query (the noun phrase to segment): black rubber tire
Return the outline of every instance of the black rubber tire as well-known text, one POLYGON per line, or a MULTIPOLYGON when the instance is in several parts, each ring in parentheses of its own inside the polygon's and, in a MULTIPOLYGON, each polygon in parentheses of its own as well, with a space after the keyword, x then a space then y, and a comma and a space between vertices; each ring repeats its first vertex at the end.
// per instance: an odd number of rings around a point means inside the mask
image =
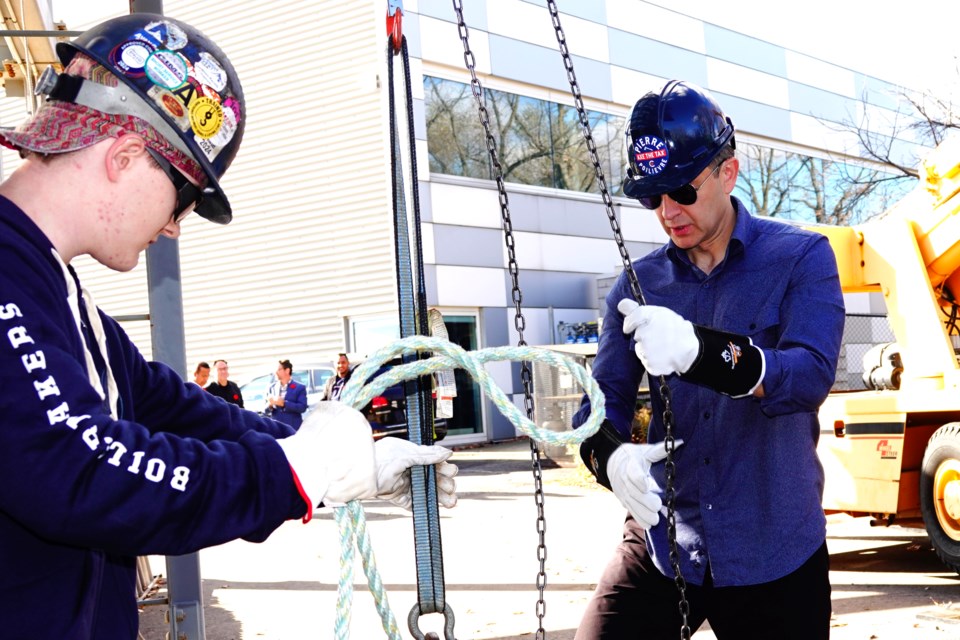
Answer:
POLYGON ((952 539, 945 531, 938 518, 936 504, 934 483, 937 470, 944 463, 953 460, 960 466, 960 423, 954 422, 940 427, 930 438, 926 447, 921 468, 920 487, 920 500, 922 516, 933 547, 941 561, 955 572, 960 573, 960 541, 952 539))

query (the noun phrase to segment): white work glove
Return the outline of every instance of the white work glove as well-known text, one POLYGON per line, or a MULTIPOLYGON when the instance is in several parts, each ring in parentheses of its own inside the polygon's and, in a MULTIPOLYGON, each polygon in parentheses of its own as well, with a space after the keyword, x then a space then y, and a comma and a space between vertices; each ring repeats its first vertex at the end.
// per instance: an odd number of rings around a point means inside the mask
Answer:
POLYGON ((438 500, 439 504, 447 508, 455 506, 457 501, 455 479, 458 469, 455 465, 444 461, 453 453, 448 449, 435 445, 430 446, 418 445, 403 439, 392 437, 385 437, 375 443, 374 447, 377 470, 377 498, 387 500, 406 509, 410 509, 412 504, 410 467, 420 465, 435 465, 435 472, 438 500))
MULTIPOLYGON (((659 520, 659 512, 663 506, 658 487, 650 475, 650 470, 652 465, 665 459, 667 454, 665 444, 661 442, 654 444, 623 444, 616 449, 607 462, 606 471, 613 492, 641 527, 646 530, 656 525, 659 520)), ((675 449, 682 445, 683 440, 675 440, 675 449)))
POLYGON ((632 333, 636 343, 635 353, 651 376, 668 375, 675 373, 683 374, 694 364, 700 352, 701 346, 692 323, 666 307, 646 305, 640 305, 634 300, 626 298, 619 302, 617 308, 624 316, 623 333, 628 334, 632 333))
POLYGON ((322 502, 328 505, 341 504, 357 499, 374 497, 377 493, 377 478, 374 445, 370 425, 360 412, 340 402, 320 402, 293 436, 277 440, 299 481, 302 492, 310 504, 310 511, 322 502))

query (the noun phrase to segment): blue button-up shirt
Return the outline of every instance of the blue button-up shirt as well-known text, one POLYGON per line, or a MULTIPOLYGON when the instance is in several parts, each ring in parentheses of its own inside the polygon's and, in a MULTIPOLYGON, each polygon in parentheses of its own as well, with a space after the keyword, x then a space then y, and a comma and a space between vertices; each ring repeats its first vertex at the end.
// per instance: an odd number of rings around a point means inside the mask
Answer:
MULTIPOLYGON (((791 573, 810 557, 825 540, 826 525, 822 509, 823 471, 816 452, 819 429, 817 412, 834 382, 844 322, 844 308, 835 257, 825 236, 767 218, 752 217, 736 198, 737 220, 725 259, 706 275, 672 241, 632 264, 648 304, 669 307, 695 324, 749 336, 763 351, 766 365, 763 379, 764 397, 732 398, 673 375, 666 378, 672 392, 676 436, 685 442, 675 450, 677 534, 682 575, 693 584, 702 584, 708 565, 716 586, 752 585, 771 581, 791 573)), ((623 334, 623 316, 616 310, 619 299, 632 297, 627 277, 621 276, 610 291, 593 373, 606 397, 608 418, 627 442, 644 367, 635 354, 632 336, 623 334)), ((671 578, 665 518, 648 532, 648 546, 660 571, 671 578)), ((653 410, 649 442, 664 440, 663 408, 655 378, 650 385, 653 410)), ((665 486, 664 464, 659 462, 651 471, 660 488, 665 486)), ((587 417, 587 400, 573 421, 578 425, 587 417)))

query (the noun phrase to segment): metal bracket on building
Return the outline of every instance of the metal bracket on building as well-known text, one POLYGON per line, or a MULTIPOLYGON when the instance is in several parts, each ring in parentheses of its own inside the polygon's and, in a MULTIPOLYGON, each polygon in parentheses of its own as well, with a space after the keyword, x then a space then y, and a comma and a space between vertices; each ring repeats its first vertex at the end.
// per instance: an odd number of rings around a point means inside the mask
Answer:
POLYGON ((170 640, 201 640, 204 636, 202 609, 202 603, 194 602, 183 602, 172 604, 166 613, 168 623, 170 627, 170 640))

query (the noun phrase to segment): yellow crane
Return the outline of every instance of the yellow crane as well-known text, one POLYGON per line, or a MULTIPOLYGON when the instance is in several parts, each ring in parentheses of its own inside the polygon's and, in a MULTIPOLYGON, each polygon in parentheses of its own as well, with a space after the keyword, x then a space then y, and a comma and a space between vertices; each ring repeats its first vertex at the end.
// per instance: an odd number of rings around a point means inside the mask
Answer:
POLYGON ((919 186, 879 218, 853 227, 815 227, 828 237, 836 254, 843 292, 879 292, 883 296, 896 342, 873 349, 865 360, 865 390, 833 392, 820 409, 821 436, 818 449, 826 477, 823 507, 828 511, 873 516, 879 524, 924 525, 941 560, 960 573, 960 371, 957 354, 960 301, 960 136, 938 146, 921 164, 919 186))

